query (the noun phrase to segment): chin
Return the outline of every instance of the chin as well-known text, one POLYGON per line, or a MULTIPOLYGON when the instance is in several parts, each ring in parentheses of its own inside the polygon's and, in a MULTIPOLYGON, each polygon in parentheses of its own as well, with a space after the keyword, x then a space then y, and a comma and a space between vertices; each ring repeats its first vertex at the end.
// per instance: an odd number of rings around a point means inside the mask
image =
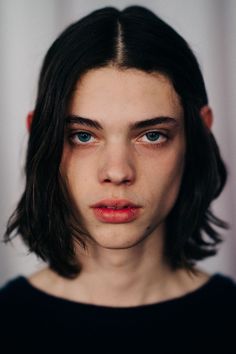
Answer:
POLYGON ((134 247, 140 243, 144 240, 145 236, 141 235, 137 235, 133 236, 130 233, 126 235, 124 233, 121 237, 121 233, 117 234, 112 234, 111 232, 108 236, 104 235, 101 237, 98 236, 93 238, 94 241, 97 246, 108 249, 128 249, 134 247))

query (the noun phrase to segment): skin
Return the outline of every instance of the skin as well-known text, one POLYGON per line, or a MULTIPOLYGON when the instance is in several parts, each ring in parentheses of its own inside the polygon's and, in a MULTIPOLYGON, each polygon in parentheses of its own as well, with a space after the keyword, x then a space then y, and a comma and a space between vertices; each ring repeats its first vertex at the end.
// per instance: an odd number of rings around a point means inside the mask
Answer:
MULTIPOLYGON (((209 279, 209 275, 199 270, 195 276, 182 269, 173 272, 164 256, 165 221, 175 203, 180 188, 184 167, 186 149, 183 110, 178 96, 170 80, 160 73, 150 74, 134 69, 122 70, 111 66, 89 71, 79 81, 73 93, 68 114, 96 120, 102 125, 103 131, 76 123, 67 124, 64 147, 60 170, 62 176, 65 181, 77 212, 90 234, 86 253, 77 245, 77 254, 82 267, 80 275, 74 280, 64 279, 47 268, 31 276, 29 280, 33 285, 51 294, 71 300, 109 306, 134 306, 162 301, 181 296, 198 288, 209 279), (127 199, 141 206, 139 218, 131 222, 114 224, 97 220, 90 206, 105 198, 114 199, 127 199), (130 123, 161 116, 172 117, 172 124, 164 123, 133 131, 129 127, 130 123), (81 131, 86 132, 85 140, 81 139, 81 131), (150 132, 154 132, 154 141, 150 139, 150 132)), ((206 123, 210 122, 208 109, 206 123)))

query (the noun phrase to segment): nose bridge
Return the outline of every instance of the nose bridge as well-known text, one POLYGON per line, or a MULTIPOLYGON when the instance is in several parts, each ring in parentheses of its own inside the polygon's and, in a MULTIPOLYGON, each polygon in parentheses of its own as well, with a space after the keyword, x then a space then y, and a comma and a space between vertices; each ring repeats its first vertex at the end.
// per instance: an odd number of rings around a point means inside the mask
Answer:
POLYGON ((100 182, 112 182, 116 184, 119 184, 124 182, 129 183, 133 183, 135 178, 135 161, 133 153, 131 144, 127 142, 121 141, 117 139, 116 141, 109 142, 104 147, 101 153, 99 165, 99 178, 100 182))

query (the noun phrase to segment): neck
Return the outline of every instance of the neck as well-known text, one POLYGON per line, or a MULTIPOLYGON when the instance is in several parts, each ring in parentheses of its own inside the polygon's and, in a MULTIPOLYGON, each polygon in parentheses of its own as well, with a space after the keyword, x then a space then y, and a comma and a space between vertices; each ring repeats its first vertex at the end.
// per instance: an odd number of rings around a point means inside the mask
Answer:
MULTIPOLYGON (((61 277, 57 275, 49 269, 45 270, 44 282, 40 286, 53 294, 70 300, 98 305, 119 307, 136 306, 158 302, 177 297, 182 295, 196 288, 204 282, 207 278, 206 274, 200 272, 196 275, 190 274, 184 270, 173 270, 163 256, 163 248, 155 237, 140 243, 134 247, 126 249, 106 249, 98 246, 91 248, 89 252, 85 254, 80 251, 79 258, 82 268, 81 272, 76 279, 70 280, 61 277)), ((37 284, 33 275, 30 282, 37 284)))
POLYGON ((103 248, 95 244, 88 246, 88 250, 87 254, 79 252, 78 257, 82 266, 82 271, 78 277, 74 282, 80 289, 81 298, 83 290, 83 300, 92 303, 115 306, 129 306, 143 303, 151 301, 152 293, 157 290, 153 287, 159 287, 170 272, 170 268, 163 259, 163 247, 160 236, 154 235, 149 237, 132 247, 124 249, 111 249, 103 248))
POLYGON ((147 257, 144 252, 139 253, 138 257, 136 252, 129 250, 114 250, 106 255, 107 251, 103 252, 103 257, 97 259, 97 261, 94 259, 88 262, 75 282, 80 288, 84 290, 84 295, 83 300, 92 303, 97 303, 105 305, 118 306, 128 306, 135 305, 151 301, 151 299, 154 285, 160 287, 169 272, 169 267, 163 263, 159 258, 155 259, 150 255, 147 257))

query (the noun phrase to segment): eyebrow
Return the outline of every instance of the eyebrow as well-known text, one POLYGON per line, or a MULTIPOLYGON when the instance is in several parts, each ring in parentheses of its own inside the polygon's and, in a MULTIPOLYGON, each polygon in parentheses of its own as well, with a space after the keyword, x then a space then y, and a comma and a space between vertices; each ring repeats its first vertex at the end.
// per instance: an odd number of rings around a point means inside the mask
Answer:
MULTIPOLYGON (((166 124, 175 126, 179 124, 177 119, 172 117, 166 116, 158 116, 160 117, 156 117, 144 120, 133 122, 129 124, 130 131, 131 130, 136 130, 156 125, 165 123, 166 124)), ((70 115, 66 117, 66 124, 74 124, 72 123, 78 124, 89 127, 98 129, 99 130, 103 130, 103 128, 101 124, 96 120, 92 120, 92 119, 79 116, 75 115, 70 115)))

